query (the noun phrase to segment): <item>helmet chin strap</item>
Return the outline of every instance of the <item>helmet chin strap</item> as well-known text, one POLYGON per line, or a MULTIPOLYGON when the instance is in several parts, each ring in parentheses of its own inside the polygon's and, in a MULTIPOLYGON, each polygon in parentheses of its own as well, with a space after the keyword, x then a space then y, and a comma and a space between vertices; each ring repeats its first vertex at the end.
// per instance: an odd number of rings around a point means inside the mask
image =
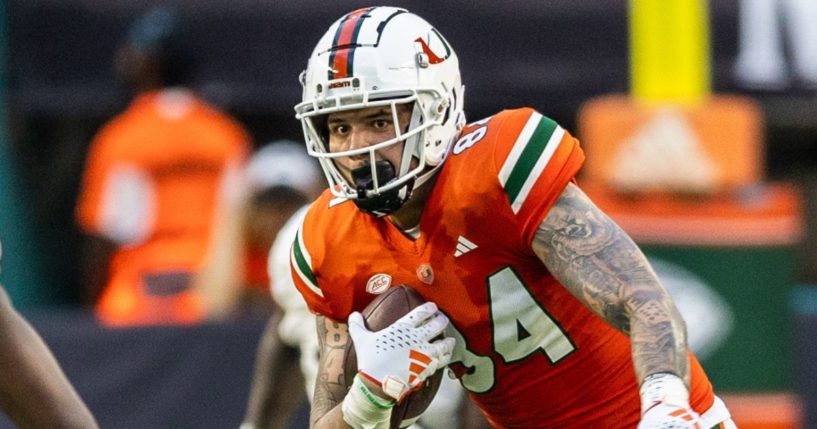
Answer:
POLYGON ((396 178, 396 174, 394 168, 388 160, 377 160, 374 167, 370 164, 366 164, 351 171, 358 197, 353 200, 358 208, 379 217, 388 215, 396 211, 404 205, 411 195, 414 187, 415 179, 410 179, 403 186, 373 195, 369 195, 374 188, 374 178, 372 174, 373 169, 377 177, 377 183, 381 186, 396 178))

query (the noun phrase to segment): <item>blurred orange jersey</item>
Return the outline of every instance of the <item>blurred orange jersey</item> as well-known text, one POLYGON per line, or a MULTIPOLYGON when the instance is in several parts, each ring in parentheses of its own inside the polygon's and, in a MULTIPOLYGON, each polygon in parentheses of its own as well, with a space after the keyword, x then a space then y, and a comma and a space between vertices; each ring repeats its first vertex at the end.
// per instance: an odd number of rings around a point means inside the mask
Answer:
MULTIPOLYGON (((632 363, 629 340, 576 300, 548 271, 533 252, 530 243, 544 217, 585 160, 577 140, 551 120, 530 109, 509 110, 467 126, 459 140, 453 145, 423 212, 420 223, 421 236, 413 242, 388 221, 359 211, 352 201, 338 202, 327 191, 310 209, 293 245, 291 263, 296 284, 313 311, 344 323, 350 312, 361 310, 389 285, 408 284, 441 309, 451 320, 450 334, 458 338, 452 368, 491 422, 499 428, 635 428, 640 416, 640 397, 632 363)), ((700 413, 710 407, 714 400, 711 386, 695 358, 691 356, 693 384, 690 404, 700 413)))
POLYGON ((103 321, 113 324, 144 324, 197 322, 203 317, 200 298, 189 291, 190 275, 199 268, 207 250, 215 216, 229 170, 238 170, 249 149, 249 137, 238 123, 204 103, 186 90, 166 90, 141 95, 120 115, 103 128, 92 142, 77 209, 78 224, 88 233, 105 237, 120 245, 112 257, 109 280, 97 306, 97 313, 103 321))

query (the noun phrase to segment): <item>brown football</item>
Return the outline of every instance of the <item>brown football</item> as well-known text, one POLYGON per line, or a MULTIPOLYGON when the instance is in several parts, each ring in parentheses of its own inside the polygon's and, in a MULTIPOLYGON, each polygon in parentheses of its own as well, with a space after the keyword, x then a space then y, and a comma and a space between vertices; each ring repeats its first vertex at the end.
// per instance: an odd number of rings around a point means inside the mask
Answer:
MULTIPOLYGON (((367 327, 371 331, 378 331, 392 324, 414 308, 426 302, 420 295, 411 288, 402 285, 393 287, 373 300, 361 313, 367 327)), ((391 428, 405 427, 416 420, 426 409, 434 398, 442 380, 443 372, 442 368, 427 379, 423 387, 407 395, 400 403, 396 404, 392 411, 391 428)), ((348 389, 357 371, 356 353, 351 341, 346 351, 344 364, 345 380, 348 389)))

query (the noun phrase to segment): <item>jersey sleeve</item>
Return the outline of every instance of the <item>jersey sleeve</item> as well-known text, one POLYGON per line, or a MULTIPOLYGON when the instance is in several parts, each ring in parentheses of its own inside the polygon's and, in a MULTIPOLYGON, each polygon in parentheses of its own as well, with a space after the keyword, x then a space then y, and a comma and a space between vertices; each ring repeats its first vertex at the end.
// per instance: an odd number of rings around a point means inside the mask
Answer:
POLYGON ((568 183, 572 181, 584 162, 584 154, 577 139, 551 119, 530 108, 504 112, 504 119, 500 126, 494 150, 494 160, 498 179, 519 225, 525 242, 530 243, 538 227, 568 183))
POLYGON ((304 216, 308 207, 303 207, 294 213, 279 231, 271 248, 267 264, 269 277, 271 279, 270 286, 272 296, 275 301, 285 312, 302 310, 306 309, 305 301, 293 283, 292 273, 290 261, 293 242, 303 222, 304 216))
POLYGON ((314 313, 319 314, 338 320, 338 316, 335 314, 328 298, 320 286, 318 272, 319 264, 323 257, 325 246, 320 239, 321 231, 315 226, 314 217, 309 215, 313 212, 310 210, 305 217, 295 235, 290 252, 290 267, 294 284, 305 300, 310 310, 314 313))

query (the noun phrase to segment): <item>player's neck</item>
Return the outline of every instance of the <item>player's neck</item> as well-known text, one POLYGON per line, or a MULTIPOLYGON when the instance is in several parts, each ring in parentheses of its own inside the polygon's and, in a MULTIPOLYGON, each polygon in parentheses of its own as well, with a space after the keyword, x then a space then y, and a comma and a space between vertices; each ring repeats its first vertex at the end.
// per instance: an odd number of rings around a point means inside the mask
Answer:
MULTIPOLYGON (((413 191, 412 195, 402 208, 388 216, 389 220, 402 231, 410 231, 418 227, 425 204, 434 188, 439 174, 435 174, 431 178, 413 191)), ((416 239, 417 237, 409 237, 416 239)))

